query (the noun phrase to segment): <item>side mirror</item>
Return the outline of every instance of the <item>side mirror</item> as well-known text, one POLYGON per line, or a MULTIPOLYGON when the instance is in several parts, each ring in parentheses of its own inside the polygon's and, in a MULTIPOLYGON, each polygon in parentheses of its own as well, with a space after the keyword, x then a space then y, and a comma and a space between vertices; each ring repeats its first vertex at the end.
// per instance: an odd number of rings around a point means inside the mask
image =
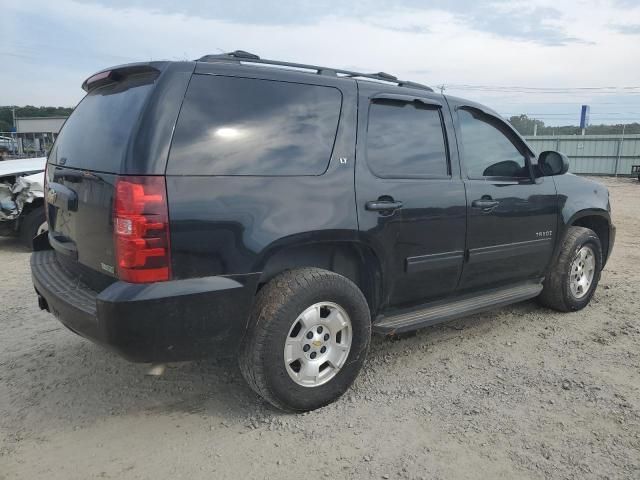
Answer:
POLYGON ((543 151, 538 158, 538 166, 540 171, 543 176, 549 176, 562 175, 568 172, 569 168, 569 161, 567 156, 557 151, 543 151))

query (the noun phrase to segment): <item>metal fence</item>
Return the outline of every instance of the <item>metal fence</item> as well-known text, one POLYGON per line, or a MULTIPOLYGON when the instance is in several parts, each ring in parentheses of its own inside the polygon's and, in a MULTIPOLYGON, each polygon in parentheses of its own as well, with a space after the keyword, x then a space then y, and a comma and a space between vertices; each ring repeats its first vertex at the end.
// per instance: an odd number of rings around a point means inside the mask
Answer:
POLYGON ((570 172, 584 174, 607 175, 631 175, 631 165, 640 164, 640 135, 591 135, 579 136, 575 135, 555 136, 525 136, 526 140, 533 149, 539 153, 546 150, 554 150, 559 151, 567 155, 570 161, 570 172))
POLYGON ((20 158, 46 155, 51 148, 58 134, 45 132, 39 133, 28 133, 0 132, 0 156, 7 158, 20 158))

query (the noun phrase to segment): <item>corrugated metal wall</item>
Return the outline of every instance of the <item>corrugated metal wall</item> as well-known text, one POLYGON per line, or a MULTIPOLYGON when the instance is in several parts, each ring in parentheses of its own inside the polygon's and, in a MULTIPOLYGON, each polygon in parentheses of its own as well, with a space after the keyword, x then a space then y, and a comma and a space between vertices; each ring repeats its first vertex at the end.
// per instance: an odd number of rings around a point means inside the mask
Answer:
POLYGON ((615 174, 624 175, 631 175, 631 165, 640 164, 640 135, 626 135, 622 137, 618 135, 589 135, 581 136, 569 135, 567 136, 529 136, 525 137, 530 146, 538 153, 547 150, 557 150, 567 155, 570 160, 570 172, 574 173, 611 175, 615 174))

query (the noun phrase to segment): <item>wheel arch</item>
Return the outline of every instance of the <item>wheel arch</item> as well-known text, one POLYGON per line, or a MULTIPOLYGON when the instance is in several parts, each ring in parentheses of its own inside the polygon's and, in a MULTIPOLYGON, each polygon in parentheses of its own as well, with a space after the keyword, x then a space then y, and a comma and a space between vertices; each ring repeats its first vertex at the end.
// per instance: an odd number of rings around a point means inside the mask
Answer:
POLYGON ((572 216, 566 223, 564 232, 565 234, 569 227, 576 226, 588 228, 594 231, 599 238, 602 246, 603 262, 603 268, 608 258, 610 251, 610 234, 611 220, 608 211, 589 209, 576 212, 572 216))
POLYGON ((344 276, 354 282, 364 294, 370 309, 373 319, 382 300, 382 267, 378 257, 370 246, 358 241, 336 241, 326 240, 322 241, 291 243, 278 249, 273 249, 263 257, 260 267, 261 274, 258 283, 258 290, 274 277, 284 271, 297 268, 314 267, 334 272, 344 276))

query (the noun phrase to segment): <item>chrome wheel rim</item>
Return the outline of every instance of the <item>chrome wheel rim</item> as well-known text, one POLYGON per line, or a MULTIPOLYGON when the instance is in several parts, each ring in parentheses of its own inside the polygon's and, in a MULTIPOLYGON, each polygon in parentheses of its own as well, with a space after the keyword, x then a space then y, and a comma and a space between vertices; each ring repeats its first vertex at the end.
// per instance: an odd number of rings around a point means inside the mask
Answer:
POLYGON ((571 265, 570 270, 570 287, 572 295, 578 299, 582 298, 588 293, 594 278, 596 265, 594 252, 590 246, 583 246, 578 252, 571 265))
POLYGON ((48 231, 48 225, 46 221, 45 220, 38 228, 36 234, 36 236, 48 231))
POLYGON ((319 302, 305 309, 295 320, 289 330, 284 347, 284 359, 286 370, 290 377, 296 384, 306 387, 315 387, 325 384, 335 377, 344 365, 348 357, 352 342, 352 327, 350 318, 343 308, 333 302, 319 302))

